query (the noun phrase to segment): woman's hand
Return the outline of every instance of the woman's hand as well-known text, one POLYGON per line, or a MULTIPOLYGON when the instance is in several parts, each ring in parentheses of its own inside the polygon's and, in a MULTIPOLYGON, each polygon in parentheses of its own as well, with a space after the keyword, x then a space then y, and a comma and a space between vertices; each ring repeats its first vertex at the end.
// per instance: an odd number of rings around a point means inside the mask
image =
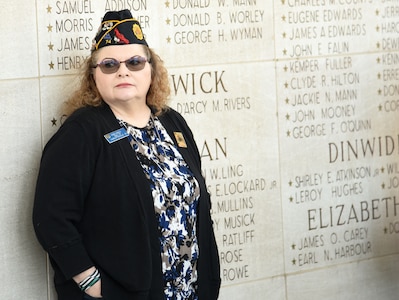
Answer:
MULTIPOLYGON (((92 297, 99 298, 103 297, 102 296, 101 291, 101 279, 98 281, 93 285, 84 292, 92 297)), ((77 275, 73 277, 73 280, 78 284, 81 282, 93 273, 96 269, 94 266, 77 275)))
POLYGON ((101 290, 101 280, 95 283, 95 284, 84 292, 92 297, 96 298, 100 298, 102 297, 101 290))

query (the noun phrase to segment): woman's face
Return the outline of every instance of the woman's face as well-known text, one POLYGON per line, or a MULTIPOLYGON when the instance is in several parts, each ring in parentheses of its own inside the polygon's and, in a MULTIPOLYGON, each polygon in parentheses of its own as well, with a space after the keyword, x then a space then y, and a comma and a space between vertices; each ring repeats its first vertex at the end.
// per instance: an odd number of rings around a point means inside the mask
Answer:
MULTIPOLYGON (((105 74, 98 65, 94 70, 93 75, 98 90, 104 101, 111 106, 122 104, 127 104, 130 102, 146 102, 146 96, 151 83, 151 66, 147 61, 142 70, 132 71, 128 69, 126 63, 120 63, 119 69, 115 73, 105 74)), ((144 46, 137 44, 130 44, 126 45, 115 45, 103 47, 97 51, 95 64, 97 64, 107 59, 114 59, 119 62, 124 61, 135 56, 139 56, 147 58, 146 52, 144 46)))

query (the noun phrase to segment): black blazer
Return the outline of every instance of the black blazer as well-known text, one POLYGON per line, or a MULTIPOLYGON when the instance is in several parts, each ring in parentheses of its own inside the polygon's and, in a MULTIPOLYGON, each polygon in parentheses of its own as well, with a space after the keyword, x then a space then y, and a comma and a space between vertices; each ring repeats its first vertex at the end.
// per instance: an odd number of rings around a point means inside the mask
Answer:
MULTIPOLYGON (((37 183, 33 212, 33 223, 38 240, 48 253, 55 272, 54 278, 59 300, 82 300, 82 294, 72 277, 94 265, 100 270, 102 282, 102 292, 104 300, 164 299, 159 242, 158 238, 159 234, 149 183, 135 154, 127 138, 109 144, 104 135, 121 127, 107 104, 99 107, 88 107, 80 109, 70 116, 44 147, 37 183)), ((160 116, 160 120, 177 146, 174 132, 181 132, 188 147, 179 147, 180 152, 193 172, 200 185, 200 193, 197 224, 197 231, 200 253, 198 264, 198 283, 199 299, 208 300, 217 299, 220 286, 220 271, 219 258, 210 213, 211 202, 201 170, 200 156, 191 131, 182 116, 172 109, 160 116)))

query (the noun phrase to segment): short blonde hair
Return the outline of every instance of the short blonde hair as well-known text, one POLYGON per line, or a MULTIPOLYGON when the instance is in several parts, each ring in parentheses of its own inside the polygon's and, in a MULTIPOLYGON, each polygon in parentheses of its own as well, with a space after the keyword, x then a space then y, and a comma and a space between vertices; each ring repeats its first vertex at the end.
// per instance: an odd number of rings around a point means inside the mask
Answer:
MULTIPOLYGON (((90 106, 96 107, 105 104, 96 86, 93 75, 93 67, 96 62, 97 51, 93 51, 87 59, 81 69, 80 82, 78 87, 66 101, 64 104, 62 111, 64 115, 68 116, 81 107, 90 106)), ((150 48, 143 45, 149 62, 151 67, 151 77, 152 81, 148 91, 146 100, 148 105, 153 109, 156 115, 160 115, 168 108, 167 104, 170 94, 170 88, 168 76, 168 73, 161 58, 150 48)))

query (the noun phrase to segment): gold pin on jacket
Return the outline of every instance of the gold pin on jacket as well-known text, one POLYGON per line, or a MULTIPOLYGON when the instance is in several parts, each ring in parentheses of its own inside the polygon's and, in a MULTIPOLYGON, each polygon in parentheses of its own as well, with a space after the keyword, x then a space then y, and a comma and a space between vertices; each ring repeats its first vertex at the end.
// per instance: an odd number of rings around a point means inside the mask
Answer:
POLYGON ((187 145, 183 135, 182 132, 174 132, 174 135, 177 141, 178 146, 183 148, 187 148, 187 145))

